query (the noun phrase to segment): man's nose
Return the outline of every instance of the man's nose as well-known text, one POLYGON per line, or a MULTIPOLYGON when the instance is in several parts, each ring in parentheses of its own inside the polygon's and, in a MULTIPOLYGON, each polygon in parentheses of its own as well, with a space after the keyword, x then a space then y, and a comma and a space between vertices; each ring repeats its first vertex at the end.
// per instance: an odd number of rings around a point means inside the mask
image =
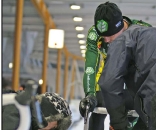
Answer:
POLYGON ((110 38, 108 37, 104 37, 104 41, 107 43, 111 42, 110 41, 110 38))

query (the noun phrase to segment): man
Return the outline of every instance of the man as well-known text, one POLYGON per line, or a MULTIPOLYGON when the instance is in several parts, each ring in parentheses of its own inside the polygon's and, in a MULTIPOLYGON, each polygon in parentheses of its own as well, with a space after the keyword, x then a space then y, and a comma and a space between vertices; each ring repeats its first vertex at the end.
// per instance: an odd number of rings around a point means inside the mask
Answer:
MULTIPOLYGON (((81 114, 84 118, 84 114, 86 110, 86 104, 89 103, 90 105, 90 112, 91 110, 92 112, 96 105, 96 107, 105 107, 103 100, 103 98, 100 87, 97 83, 102 72, 107 55, 108 44, 104 40, 102 36, 100 36, 96 30, 95 26, 93 25, 88 32, 87 41, 87 45, 85 65, 85 71, 83 81, 84 90, 86 98, 85 96, 85 98, 81 100, 79 108, 81 114), (99 69, 99 65, 101 62, 101 66, 99 69)), ((89 130, 103 130, 104 128, 104 120, 106 116, 101 114, 92 113, 89 124, 89 130)), ((123 16, 123 21, 125 25, 127 27, 133 24, 139 24, 145 26, 152 26, 144 22, 136 20, 132 20, 127 17, 123 16)), ((126 95, 124 92, 124 98, 126 98, 127 109, 133 109, 133 100, 131 96, 127 90, 126 91, 126 95), (127 100, 127 98, 131 100, 129 103, 127 100)))
POLYGON ((110 115, 110 123, 113 130, 126 130, 127 122, 127 115, 125 105, 123 98, 123 86, 125 82, 129 90, 134 97, 134 105, 135 109, 139 115, 146 125, 148 130, 155 130, 156 128, 156 67, 156 28, 152 27, 148 27, 137 25, 132 25, 128 27, 124 25, 122 14, 120 10, 116 4, 108 2, 106 3, 99 5, 96 10, 94 19, 95 23, 95 27, 98 34, 103 37, 105 42, 109 42, 110 44, 107 55, 106 63, 99 81, 99 84, 101 87, 104 98, 105 103, 107 110, 110 115))
MULTIPOLYGON (((39 101, 41 109, 43 124, 45 126, 44 128, 40 128, 38 124, 37 119, 33 105, 32 101, 30 107, 31 113, 31 126, 30 130, 67 130, 69 127, 71 123, 71 112, 69 107, 66 101, 56 93, 52 93, 46 92, 46 93, 38 95, 36 95, 36 99, 39 101)), ((3 130, 14 130, 18 128, 20 120, 20 116, 18 111, 15 105, 6 105, 8 106, 3 106, 2 115, 3 113, 3 126, 3 130)), ((24 93, 24 91, 23 91, 20 93, 18 94, 24 93)))

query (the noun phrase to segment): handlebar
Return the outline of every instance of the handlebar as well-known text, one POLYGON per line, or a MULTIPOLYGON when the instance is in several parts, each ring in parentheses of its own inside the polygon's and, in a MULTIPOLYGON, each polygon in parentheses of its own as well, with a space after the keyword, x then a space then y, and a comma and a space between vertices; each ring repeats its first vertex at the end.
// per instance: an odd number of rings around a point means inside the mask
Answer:
MULTIPOLYGON (((95 113, 102 114, 108 114, 107 109, 102 107, 96 107, 93 112, 95 113)), ((128 116, 136 117, 140 117, 139 116, 135 110, 131 110, 129 111, 128 112, 128 116)))
MULTIPOLYGON (((107 109, 103 107, 96 107, 93 112, 93 113, 104 114, 108 114, 107 109)), ((135 117, 139 117, 139 116, 135 110, 131 110, 128 112, 128 116, 129 116, 132 117, 130 116, 135 117)), ((87 125, 88 114, 85 114, 84 119, 84 130, 88 130, 88 123, 87 125)), ((87 109, 87 106, 86 109, 86 113, 89 113, 87 109)), ((88 107, 88 109, 89 109, 89 108, 88 107)))
POLYGON ((88 130, 88 123, 87 125, 88 121, 87 123, 88 119, 89 111, 90 106, 89 103, 86 105, 86 109, 84 117, 84 130, 88 130))
POLYGON ((89 107, 91 106, 87 105, 86 108, 86 110, 84 118, 84 124, 88 123, 87 122, 89 111, 89 107))

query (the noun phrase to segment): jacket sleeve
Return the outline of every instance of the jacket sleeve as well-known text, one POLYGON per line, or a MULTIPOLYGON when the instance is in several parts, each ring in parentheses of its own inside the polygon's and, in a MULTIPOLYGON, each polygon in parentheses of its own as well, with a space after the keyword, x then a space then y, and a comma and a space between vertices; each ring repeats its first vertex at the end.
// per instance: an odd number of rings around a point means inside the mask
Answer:
POLYGON ((100 45, 99 41, 97 40, 99 40, 99 36, 96 31, 94 26, 92 26, 88 32, 88 34, 86 44, 87 44, 86 46, 87 50, 86 48, 85 66, 85 70, 83 78, 83 82, 84 90, 86 97, 89 94, 95 95, 96 93, 95 87, 96 83, 96 76, 97 70, 99 63, 100 54, 98 52, 98 45, 100 45))
POLYGON ((103 70, 102 74, 99 80, 99 84, 101 88, 103 95, 105 103, 105 105, 110 116, 110 125, 117 129, 122 129, 126 127, 128 123, 127 120, 127 113, 126 111, 123 97, 124 75, 126 75, 127 71, 127 67, 130 59, 130 48, 127 48, 123 37, 121 36, 119 36, 114 42, 110 43, 110 45, 108 51, 104 69, 103 70))
POLYGON ((99 80, 99 84, 103 93, 107 109, 108 108, 116 108, 122 104, 123 100, 122 95, 123 97, 122 91, 123 93, 124 79, 123 77, 127 74, 127 70, 128 64, 131 58, 131 47, 127 47, 124 37, 125 36, 119 36, 114 42, 110 43, 110 44, 107 55, 106 63, 101 76, 99 80))

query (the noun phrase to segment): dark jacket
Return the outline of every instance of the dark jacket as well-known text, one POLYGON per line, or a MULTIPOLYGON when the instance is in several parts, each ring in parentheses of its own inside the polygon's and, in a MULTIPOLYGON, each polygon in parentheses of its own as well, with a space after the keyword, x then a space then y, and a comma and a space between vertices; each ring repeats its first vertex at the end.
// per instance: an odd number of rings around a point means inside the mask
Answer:
POLYGON ((3 106, 2 109, 2 129, 5 130, 16 130, 18 128, 19 124, 19 118, 20 116, 18 110, 15 106, 16 105, 6 105, 8 106, 3 106))
POLYGON ((156 115, 156 59, 156 28, 152 27, 147 27, 136 25, 132 25, 110 44, 107 55, 106 64, 99 81, 99 85, 100 85, 103 93, 107 109, 112 111, 114 110, 123 104, 122 94, 123 90, 124 82, 128 88, 131 89, 135 97, 135 108, 139 115, 146 124, 152 130, 156 128, 156 117, 153 115, 156 115))

